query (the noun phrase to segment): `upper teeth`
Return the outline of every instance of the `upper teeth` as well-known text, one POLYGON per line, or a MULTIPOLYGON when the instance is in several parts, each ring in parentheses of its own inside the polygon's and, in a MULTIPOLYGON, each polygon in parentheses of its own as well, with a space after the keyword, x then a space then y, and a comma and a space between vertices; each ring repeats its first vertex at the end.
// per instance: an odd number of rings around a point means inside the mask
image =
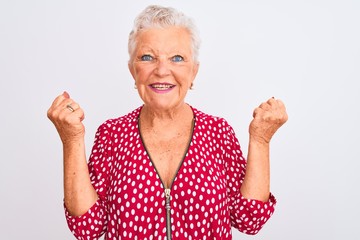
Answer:
POLYGON ((152 86, 153 88, 162 89, 167 89, 172 87, 172 85, 164 84, 153 84, 152 86))

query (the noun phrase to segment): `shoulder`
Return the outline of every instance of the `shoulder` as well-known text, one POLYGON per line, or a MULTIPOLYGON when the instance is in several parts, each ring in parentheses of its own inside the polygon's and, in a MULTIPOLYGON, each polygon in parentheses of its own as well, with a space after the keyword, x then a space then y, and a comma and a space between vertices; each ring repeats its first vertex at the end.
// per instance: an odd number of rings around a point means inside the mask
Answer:
POLYGON ((225 118, 205 113, 198 109, 191 106, 191 107, 193 111, 196 124, 200 126, 202 128, 208 128, 212 130, 217 130, 225 132, 226 131, 232 130, 232 128, 228 122, 225 118))
POLYGON ((142 106, 141 106, 127 114, 119 117, 115 118, 108 119, 102 123, 99 127, 99 129, 105 129, 110 132, 114 131, 118 131, 121 129, 125 129, 134 130, 134 129, 137 125, 138 120, 139 116, 142 106))
POLYGON ((234 144, 239 145, 235 132, 232 126, 228 122, 225 118, 205 113, 197 109, 192 107, 194 113, 195 123, 195 135, 200 135, 207 138, 208 140, 216 138, 222 143, 227 145, 230 144, 230 145, 234 144))

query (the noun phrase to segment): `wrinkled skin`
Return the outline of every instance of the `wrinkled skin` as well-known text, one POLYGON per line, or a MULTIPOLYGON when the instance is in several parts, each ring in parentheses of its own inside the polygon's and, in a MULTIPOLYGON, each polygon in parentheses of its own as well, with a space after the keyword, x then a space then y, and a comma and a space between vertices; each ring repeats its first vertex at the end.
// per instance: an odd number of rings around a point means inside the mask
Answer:
POLYGON ((76 102, 70 98, 69 93, 65 92, 58 96, 54 101, 49 109, 47 113, 48 118, 52 121, 55 126, 60 137, 63 143, 68 143, 66 142, 72 141, 83 138, 85 133, 85 128, 82 122, 84 118, 84 112, 76 102), (74 112, 67 108, 67 105, 71 105, 74 110, 74 112))
POLYGON ((288 116, 286 111, 285 106, 281 100, 277 100, 273 98, 271 98, 266 102, 261 103, 259 107, 254 110, 253 115, 254 119, 251 122, 249 128, 249 134, 258 141, 261 142, 269 143, 271 139, 277 130, 288 120, 288 116))

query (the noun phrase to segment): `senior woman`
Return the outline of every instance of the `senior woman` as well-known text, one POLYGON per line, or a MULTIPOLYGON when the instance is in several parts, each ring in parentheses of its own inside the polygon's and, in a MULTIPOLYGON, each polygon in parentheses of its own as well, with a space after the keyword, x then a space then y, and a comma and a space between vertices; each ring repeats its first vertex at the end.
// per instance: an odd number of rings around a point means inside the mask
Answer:
POLYGON ((270 192, 269 181, 269 142, 275 132, 288 118, 282 101, 272 98, 262 104, 254 110, 254 117, 249 128, 249 144, 247 160, 243 157, 239 143, 231 126, 222 118, 209 115, 187 104, 184 99, 197 74, 199 66, 198 60, 199 38, 194 24, 188 17, 172 8, 149 6, 137 17, 129 38, 129 49, 130 59, 128 65, 143 105, 125 116, 105 121, 98 129, 88 164, 85 155, 84 137, 85 129, 82 123, 84 113, 80 106, 65 92, 56 98, 48 111, 48 116, 56 127, 63 144, 64 164, 64 203, 68 225, 77 239, 97 239, 105 233, 105 239, 232 239, 231 226, 247 234, 256 234, 271 216, 274 210, 275 199, 270 192))

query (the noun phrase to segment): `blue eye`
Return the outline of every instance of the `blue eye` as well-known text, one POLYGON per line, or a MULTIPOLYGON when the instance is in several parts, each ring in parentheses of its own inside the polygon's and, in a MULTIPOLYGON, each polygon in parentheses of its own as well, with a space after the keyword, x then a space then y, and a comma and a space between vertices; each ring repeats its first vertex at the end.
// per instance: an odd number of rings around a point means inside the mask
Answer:
POLYGON ((173 57, 172 56, 172 61, 175 62, 180 62, 184 61, 184 58, 182 56, 178 55, 177 55, 173 57))
POLYGON ((141 60, 144 61, 152 61, 153 59, 153 57, 149 55, 143 55, 142 57, 141 55, 141 60))

